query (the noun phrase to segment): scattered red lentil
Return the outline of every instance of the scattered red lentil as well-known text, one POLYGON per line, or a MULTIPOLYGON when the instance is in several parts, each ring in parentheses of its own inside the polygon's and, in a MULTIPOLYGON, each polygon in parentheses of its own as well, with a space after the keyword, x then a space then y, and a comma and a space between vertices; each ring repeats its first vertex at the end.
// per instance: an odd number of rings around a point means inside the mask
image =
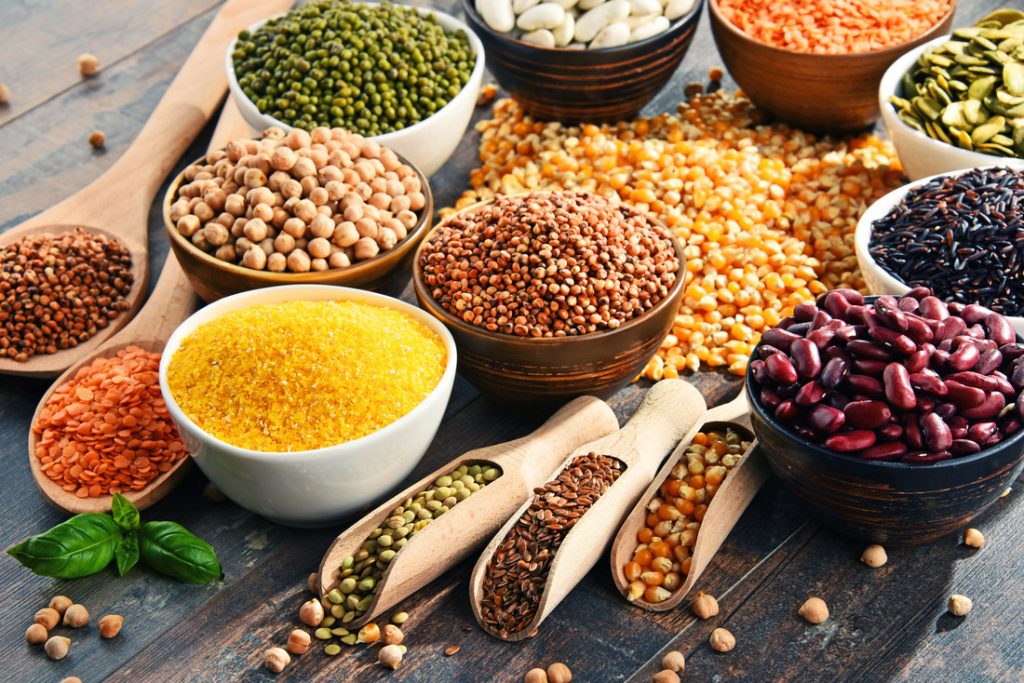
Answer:
POLYGON ((161 395, 158 379, 160 355, 130 345, 111 358, 98 358, 53 392, 32 429, 39 438, 35 454, 39 459, 43 473, 67 491, 83 498, 141 489, 187 454, 186 450, 169 415, 161 395))
POLYGON ((776 0, 718 0, 718 6, 723 16, 747 35, 763 43, 796 51, 821 54, 843 54, 869 52, 909 42, 924 33, 949 12, 951 0, 805 0, 801 2, 780 2, 776 0))

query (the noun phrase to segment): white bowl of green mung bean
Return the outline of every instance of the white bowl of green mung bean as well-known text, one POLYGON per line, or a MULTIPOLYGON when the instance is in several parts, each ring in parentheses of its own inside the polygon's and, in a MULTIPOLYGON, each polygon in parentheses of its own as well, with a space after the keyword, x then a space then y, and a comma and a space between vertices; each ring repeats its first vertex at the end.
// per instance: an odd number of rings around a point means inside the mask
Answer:
POLYGON ((317 126, 347 128, 404 156, 428 178, 453 154, 470 122, 482 82, 485 64, 484 47, 470 28, 460 20, 431 8, 342 0, 316 0, 291 11, 254 24, 233 40, 224 56, 229 90, 246 121, 258 131, 274 126, 288 130, 295 126, 309 130, 317 126))
POLYGON ((452 389, 456 366, 456 346, 444 325, 415 306, 384 295, 355 289, 318 285, 286 285, 235 294, 205 306, 182 323, 166 342, 159 371, 160 387, 168 411, 198 467, 226 496, 241 506, 282 525, 309 527, 331 525, 387 493, 411 472, 428 448, 441 422, 452 389))

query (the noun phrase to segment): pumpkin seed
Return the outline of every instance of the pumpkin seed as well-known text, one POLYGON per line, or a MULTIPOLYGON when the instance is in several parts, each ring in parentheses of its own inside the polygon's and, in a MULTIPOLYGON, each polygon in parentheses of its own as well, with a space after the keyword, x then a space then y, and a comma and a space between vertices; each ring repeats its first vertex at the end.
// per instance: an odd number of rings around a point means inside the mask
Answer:
POLYGON ((993 116, 984 123, 976 127, 971 134, 972 141, 977 148, 990 140, 1001 131, 1005 124, 1005 119, 1001 116, 993 116))
POLYGON ((997 80, 995 76, 987 76, 976 80, 968 87, 968 98, 976 100, 983 100, 992 90, 995 86, 997 80))
POLYGON ((1016 62, 1007 62, 1004 66, 1002 75, 1003 83, 1007 91, 1012 95, 1016 97, 1024 97, 1024 64, 1016 62))

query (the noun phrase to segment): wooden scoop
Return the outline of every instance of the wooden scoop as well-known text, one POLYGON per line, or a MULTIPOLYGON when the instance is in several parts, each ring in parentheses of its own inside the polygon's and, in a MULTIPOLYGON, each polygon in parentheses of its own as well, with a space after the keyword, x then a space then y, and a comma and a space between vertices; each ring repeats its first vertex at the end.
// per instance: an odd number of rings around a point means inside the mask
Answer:
POLYGON ((684 380, 663 380, 649 390, 643 402, 628 423, 618 432, 578 447, 546 481, 550 481, 577 456, 593 453, 605 454, 621 460, 626 467, 620 476, 579 519, 555 551, 534 618, 522 629, 505 637, 484 623, 480 606, 484 578, 492 557, 521 516, 529 509, 532 499, 520 507, 493 538, 474 567, 470 582, 470 598, 475 617, 487 633, 513 642, 528 637, 596 563, 626 513, 653 477, 666 452, 705 414, 706 406, 699 391, 684 380))
MULTIPOLYGON (((145 305, 135 318, 119 332, 81 358, 55 381, 39 401, 32 420, 34 426, 41 411, 55 390, 98 357, 111 357, 126 346, 134 345, 152 352, 161 352, 166 341, 179 324, 195 310, 198 300, 185 275, 172 254, 168 254, 156 286, 145 305)), ((72 513, 110 511, 112 498, 108 495, 81 499, 72 492, 67 492, 40 470, 40 462, 34 453, 40 437, 30 428, 28 443, 28 456, 33 477, 44 498, 57 507, 72 513)), ((191 462, 191 458, 186 456, 178 460, 172 468, 152 481, 144 489, 123 494, 140 509, 148 507, 164 496, 182 478, 191 462)), ((227 101, 209 146, 211 150, 223 147, 230 139, 248 135, 250 131, 234 102, 227 101)))
POLYGON ((744 440, 751 440, 752 444, 744 453, 738 464, 728 473, 709 506, 700 527, 692 554, 691 567, 684 583, 664 602, 652 603, 640 598, 632 603, 650 611, 664 611, 674 608, 685 597, 709 563, 735 524, 768 476, 768 469, 749 429, 732 421, 747 414, 748 408, 745 391, 741 391, 736 399, 707 411, 703 423, 693 427, 662 467, 616 535, 611 554, 612 575, 618 589, 626 596, 629 582, 624 575, 623 566, 632 559, 637 543, 637 534, 643 527, 648 510, 647 506, 679 460, 683 458, 694 435, 702 430, 724 432, 728 427, 738 432, 744 440))
POLYGON ((417 532, 393 559, 379 582, 379 588, 367 611, 345 628, 358 627, 396 604, 433 580, 466 557, 499 527, 532 492, 535 487, 543 483, 568 452, 595 437, 613 433, 619 425, 610 406, 596 398, 585 395, 565 405, 534 432, 516 440, 467 452, 398 493, 339 535, 326 552, 319 569, 321 598, 340 582, 338 571, 344 558, 358 552, 370 533, 383 523, 398 505, 429 487, 437 479, 464 464, 488 463, 502 468, 502 475, 417 532))
POLYGON ((6 357, 0 358, 0 373, 38 377, 54 377, 83 358, 92 355, 98 347, 131 320, 141 305, 148 280, 147 243, 148 216, 153 198, 176 162, 213 114, 227 89, 224 56, 230 41, 243 29, 259 20, 289 8, 293 0, 229 0, 220 11, 202 37, 137 137, 121 158, 102 175, 77 193, 0 235, 0 248, 29 235, 62 233, 77 227, 118 240, 129 250, 132 261, 133 285, 127 297, 129 308, 86 342, 53 354, 38 354, 23 363, 6 357))

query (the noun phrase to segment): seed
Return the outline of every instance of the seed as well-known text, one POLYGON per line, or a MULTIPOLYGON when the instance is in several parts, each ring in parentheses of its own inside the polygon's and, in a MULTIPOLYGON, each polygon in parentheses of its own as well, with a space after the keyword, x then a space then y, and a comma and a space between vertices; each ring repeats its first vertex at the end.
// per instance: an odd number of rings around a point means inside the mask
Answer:
POLYGON ((955 616, 960 617, 966 616, 971 610, 973 606, 972 602, 968 597, 954 593, 949 599, 948 604, 948 611, 955 616))
POLYGON ((319 587, 320 581, 318 572, 313 572, 308 575, 307 581, 307 587, 309 591, 315 594, 319 592, 319 587))
POLYGON ((445 656, 452 656, 459 652, 461 648, 459 645, 451 645, 446 647, 444 651, 445 656))
POLYGON ((340 645, 334 643, 327 645, 324 649, 324 653, 329 656, 334 656, 339 654, 341 650, 340 645))
POLYGON ((26 629, 25 638, 26 642, 32 645, 36 645, 43 644, 48 639, 48 632, 44 625, 38 623, 34 623, 26 629))
POLYGON ((353 645, 357 643, 357 634, 351 633, 347 635, 340 638, 341 642, 347 645, 353 645))
POLYGON ((7 85, 3 83, 0 83, 0 106, 7 104, 10 98, 11 91, 7 85))
POLYGON ((734 648, 736 643, 735 638, 731 632, 723 628, 716 628, 711 634, 709 640, 710 646, 717 651, 722 652, 726 652, 730 651, 734 648))
POLYGON ((556 662, 548 666, 546 671, 548 683, 569 683, 573 677, 572 672, 566 664, 560 662, 556 662))
POLYGON ((330 640, 332 637, 331 629, 326 627, 320 627, 315 630, 314 634, 317 639, 324 640, 330 640))
POLYGON ((83 683, 81 678, 74 676, 69 676, 61 679, 60 683, 83 683))
POLYGON ((35 623, 42 625, 47 631, 52 630, 61 620, 60 614, 53 608, 48 607, 38 610, 35 614, 34 619, 35 623))
POLYGON ((371 644, 375 642, 380 638, 381 633, 377 624, 371 622, 363 626, 358 633, 357 642, 371 644))
POLYGON ((391 617, 391 622, 396 625, 400 625, 404 624, 407 620, 409 616, 407 612, 402 611, 395 614, 391 617))
POLYGON ((665 669, 654 674, 652 678, 653 683, 679 683, 681 679, 677 673, 670 669, 665 669))
POLYGON ((99 59, 94 55, 90 53, 84 53, 78 57, 78 67, 80 74, 84 77, 91 77, 95 75, 100 71, 101 63, 99 59))
POLYGON ((401 644, 404 639, 404 635, 400 628, 393 624, 388 624, 383 627, 381 637, 383 642, 389 645, 393 644, 396 645, 401 644))
POLYGON ((808 623, 815 624, 820 624, 827 620, 829 616, 829 611, 825 602, 821 599, 817 597, 810 597, 800 607, 798 612, 808 623))
POLYGON ((73 628, 79 628, 88 624, 90 616, 87 609, 82 604, 72 604, 66 610, 63 617, 63 625, 73 628))
POLYGON ((979 549, 983 547, 985 543, 984 535, 977 529, 973 528, 969 528, 965 531, 963 540, 964 544, 973 548, 979 549))
POLYGON ((876 544, 872 544, 865 548, 861 556, 861 561, 870 567, 877 568, 886 564, 887 560, 887 554, 883 546, 876 544))
POLYGON ((549 683, 546 672, 544 669, 538 667, 530 670, 524 675, 523 683, 549 683))
POLYGON ((88 142, 93 148, 98 149, 103 148, 105 144, 105 134, 99 130, 93 130, 88 137, 88 142))
POLYGON ((295 629, 290 632, 286 647, 287 651, 293 654, 300 655, 308 651, 311 644, 311 639, 309 634, 303 630, 299 629, 295 629))
POLYGON ((57 595, 50 600, 49 607, 57 611, 60 616, 63 616, 67 609, 69 607, 73 604, 72 600, 66 596, 62 595, 57 595))
POLYGON ((268 649, 264 653, 263 658, 266 668, 275 673, 281 672, 290 662, 291 658, 288 652, 282 648, 278 647, 273 647, 268 649))
POLYGON ((662 660, 662 668, 675 672, 683 672, 685 669, 685 660, 683 654, 675 649, 666 653, 662 660))
POLYGON ((303 603, 300 609, 299 616, 299 620, 307 626, 315 627, 319 625, 324 618, 324 608, 318 599, 313 598, 303 603))
POLYGON ((115 614, 102 616, 98 623, 98 629, 102 638, 107 639, 116 637, 120 633, 124 620, 123 616, 115 614))
POLYGON ((52 660, 58 660, 62 659, 67 655, 71 642, 69 638, 62 636, 54 636, 45 641, 44 650, 48 658, 52 660))
POLYGON ((691 604, 691 609, 695 615, 701 619, 706 620, 711 618, 719 614, 719 606, 714 596, 699 591, 691 604))
POLYGON ((397 668, 401 662, 404 654, 401 648, 398 644, 385 644, 378 653, 378 662, 382 665, 393 670, 397 668))

